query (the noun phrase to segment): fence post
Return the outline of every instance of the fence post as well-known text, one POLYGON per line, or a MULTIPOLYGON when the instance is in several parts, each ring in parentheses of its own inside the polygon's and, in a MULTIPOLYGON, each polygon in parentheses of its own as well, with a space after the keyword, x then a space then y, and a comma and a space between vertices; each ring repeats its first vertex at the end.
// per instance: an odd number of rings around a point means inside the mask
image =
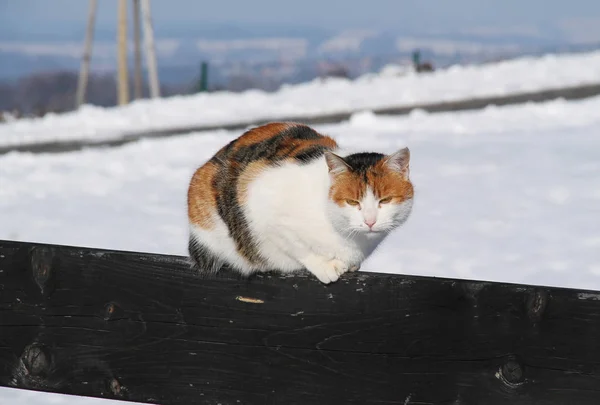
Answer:
POLYGON ((208 91, 208 63, 206 62, 202 62, 201 65, 200 79, 198 87, 199 92, 204 92, 208 91))

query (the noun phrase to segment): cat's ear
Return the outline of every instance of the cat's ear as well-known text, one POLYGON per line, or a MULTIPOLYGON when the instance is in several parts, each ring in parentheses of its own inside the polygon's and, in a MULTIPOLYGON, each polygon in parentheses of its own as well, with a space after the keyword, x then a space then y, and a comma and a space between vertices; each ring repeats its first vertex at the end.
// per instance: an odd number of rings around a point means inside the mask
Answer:
POLYGON ((327 151, 325 153, 325 158, 329 169, 329 173, 333 175, 337 175, 346 172, 350 170, 350 168, 343 158, 331 152, 327 151))
POLYGON ((409 175, 409 169, 410 153, 409 149, 406 147, 386 157, 383 163, 391 170, 401 174, 407 179, 409 175))

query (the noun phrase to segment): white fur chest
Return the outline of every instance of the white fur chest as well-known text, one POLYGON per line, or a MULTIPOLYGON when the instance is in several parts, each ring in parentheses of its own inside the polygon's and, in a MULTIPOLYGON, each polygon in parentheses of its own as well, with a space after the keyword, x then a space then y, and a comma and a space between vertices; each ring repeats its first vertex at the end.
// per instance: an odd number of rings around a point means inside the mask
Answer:
POLYGON ((268 260, 268 265, 282 270, 296 270, 304 267, 301 258, 311 252, 326 258, 336 258, 353 265, 358 265, 371 254, 384 237, 384 234, 366 236, 345 231, 343 221, 336 220, 328 195, 331 182, 324 159, 319 159, 306 165, 287 163, 279 167, 269 169, 257 177, 249 188, 248 199, 245 208, 245 212, 254 237, 257 241, 262 256, 268 260))

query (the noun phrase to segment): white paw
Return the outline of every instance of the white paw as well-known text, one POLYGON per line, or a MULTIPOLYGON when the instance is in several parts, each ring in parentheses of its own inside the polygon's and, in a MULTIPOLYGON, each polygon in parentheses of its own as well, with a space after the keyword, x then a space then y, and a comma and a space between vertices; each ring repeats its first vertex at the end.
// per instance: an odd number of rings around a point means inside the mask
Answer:
POLYGON ((337 280, 338 278, 336 275, 333 280, 326 272, 316 271, 311 271, 319 280, 320 281, 325 284, 328 284, 337 280))
POLYGON ((326 284, 337 281, 341 275, 349 270, 349 265, 344 261, 334 258, 328 258, 312 254, 298 261, 304 265, 306 269, 318 278, 322 282, 326 284))
POLYGON ((331 259, 323 262, 318 266, 309 269, 320 281, 326 284, 337 281, 341 275, 348 271, 348 265, 344 262, 338 259, 331 259))
POLYGON ((329 262, 335 270, 336 274, 338 275, 338 277, 345 273, 349 270, 349 268, 348 264, 347 264, 341 260, 337 259, 333 259, 329 261, 329 262))
POLYGON ((361 265, 360 264, 357 264, 350 266, 348 270, 348 271, 352 272, 356 272, 356 271, 360 270, 361 265))

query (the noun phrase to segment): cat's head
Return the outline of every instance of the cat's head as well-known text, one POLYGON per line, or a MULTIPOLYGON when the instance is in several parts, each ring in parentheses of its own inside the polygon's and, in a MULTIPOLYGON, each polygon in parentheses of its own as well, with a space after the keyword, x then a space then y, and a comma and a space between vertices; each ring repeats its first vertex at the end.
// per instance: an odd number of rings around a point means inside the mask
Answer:
POLYGON ((388 156, 378 153, 358 153, 349 155, 343 158, 331 152, 326 152, 325 156, 331 180, 329 198, 331 203, 334 225, 341 230, 350 234, 361 233, 371 236, 386 233, 403 224, 409 216, 412 209, 413 195, 413 186, 409 179, 409 167, 410 153, 408 148, 404 148, 388 156))

